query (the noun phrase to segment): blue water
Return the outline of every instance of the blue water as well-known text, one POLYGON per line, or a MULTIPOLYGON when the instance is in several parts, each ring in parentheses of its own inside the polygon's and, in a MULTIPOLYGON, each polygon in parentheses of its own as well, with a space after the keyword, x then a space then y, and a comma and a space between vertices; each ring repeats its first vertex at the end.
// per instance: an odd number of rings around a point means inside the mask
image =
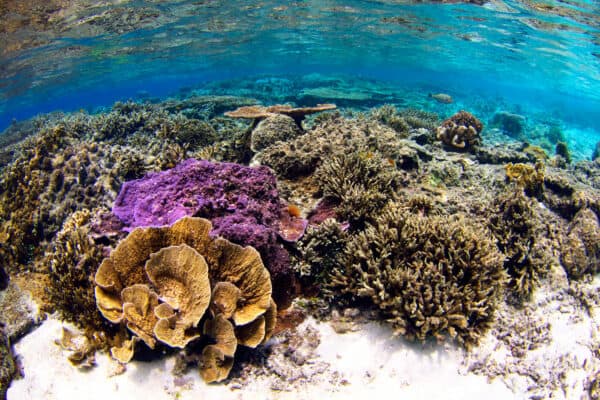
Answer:
POLYGON ((0 131, 13 121, 25 119, 42 112, 87 109, 110 105, 113 101, 143 97, 164 97, 178 93, 183 88, 201 89, 209 83, 240 78, 257 79, 272 75, 298 77, 313 73, 374 79, 405 90, 413 89, 416 93, 447 92, 465 107, 486 98, 490 103, 507 105, 525 114, 544 113, 564 124, 565 129, 585 132, 589 143, 600 140, 600 7, 598 1, 586 0, 554 1, 494 1, 483 4, 446 4, 406 1, 179 1, 164 2, 108 1, 100 6, 81 0, 77 6, 72 4, 49 15, 52 26, 38 32, 26 26, 8 33, 0 29, 5 48, 0 47, 0 131))

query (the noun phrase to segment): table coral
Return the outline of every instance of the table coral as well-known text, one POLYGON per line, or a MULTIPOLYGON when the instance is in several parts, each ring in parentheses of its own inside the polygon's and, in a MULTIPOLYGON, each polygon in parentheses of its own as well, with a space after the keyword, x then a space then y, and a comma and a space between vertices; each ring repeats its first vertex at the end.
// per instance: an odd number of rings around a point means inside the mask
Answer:
MULTIPOLYGON (((158 342, 183 349, 192 340, 205 334, 216 340, 217 344, 204 347, 200 367, 202 376, 209 381, 225 379, 233 363, 233 357, 237 344, 254 347, 269 338, 274 327, 273 314, 276 309, 271 297, 272 291, 270 277, 257 251, 251 247, 241 247, 222 238, 211 238, 209 234, 212 228, 210 221, 200 218, 184 217, 168 227, 138 228, 131 232, 102 263, 95 275, 97 306, 103 316, 113 323, 122 323, 153 349, 158 342), (205 322, 202 331, 198 326, 203 318, 205 322), (227 308, 227 313, 218 312, 227 308)), ((125 348, 114 348, 113 352, 120 360, 131 358, 131 343, 125 343, 125 348)))
POLYGON ((429 216, 407 213, 398 207, 390 206, 371 225, 351 239, 340 259, 339 266, 331 273, 329 286, 334 291, 353 300, 363 298, 370 299, 393 326, 395 333, 413 339, 424 340, 432 335, 441 341, 447 334, 467 347, 476 344, 492 323, 496 306, 501 296, 505 277, 502 267, 502 258, 493 241, 487 239, 489 234, 460 217, 429 216))
POLYGON ((253 119, 255 125, 262 119, 279 114, 288 116, 292 118, 300 129, 302 120, 308 115, 337 108, 335 104, 318 104, 313 107, 303 107, 297 108, 287 105, 281 105, 276 105, 266 107, 258 105, 252 106, 244 106, 232 111, 226 112, 225 115, 234 118, 238 118, 253 119))
POLYGON ((233 242, 254 247, 259 251, 273 278, 276 289, 275 296, 278 302, 286 302, 289 295, 288 291, 292 278, 288 252, 279 244, 278 235, 280 216, 286 206, 279 200, 275 175, 266 167, 253 168, 231 163, 215 163, 204 160, 187 159, 171 170, 150 174, 141 179, 125 183, 115 201, 113 209, 114 214, 124 222, 128 230, 138 227, 169 225, 183 216, 199 216, 211 220, 214 228, 212 234, 221 236, 233 242))
POLYGON ((483 128, 483 124, 473 115, 465 111, 459 111, 458 113, 445 120, 437 129, 437 139, 450 146, 456 149, 469 149, 480 144, 480 134, 483 128))

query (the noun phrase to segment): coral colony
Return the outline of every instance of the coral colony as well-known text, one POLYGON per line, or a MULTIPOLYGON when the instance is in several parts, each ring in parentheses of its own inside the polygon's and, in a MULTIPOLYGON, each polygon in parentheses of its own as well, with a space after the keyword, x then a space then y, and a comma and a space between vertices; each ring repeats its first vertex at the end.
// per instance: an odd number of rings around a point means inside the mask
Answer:
MULTIPOLYGON (((503 332, 499 322, 523 314, 550 275, 563 274, 563 296, 576 296, 584 305, 596 302, 590 281, 600 269, 600 175, 597 161, 572 161, 566 147, 557 140, 555 156, 532 143, 501 145, 487 143, 484 123, 466 110, 443 119, 431 113, 389 105, 358 113, 345 113, 332 104, 301 108, 286 105, 262 106, 243 98, 217 96, 170 100, 156 104, 118 103, 108 112, 40 116, 0 152, 0 290, 9 290, 14 281, 46 282, 46 288, 33 293, 42 308, 78 325, 86 339, 78 342, 66 328, 60 345, 73 352, 69 359, 84 368, 93 367, 95 351, 106 351, 121 363, 135 363, 138 354, 176 348, 207 382, 227 381, 236 362, 264 345, 272 335, 287 335, 285 316, 305 298, 326 302, 326 314, 347 307, 357 308, 390 325, 395 335, 418 341, 450 341, 472 352, 483 338, 503 332)), ((4 332, 0 337, 0 387, 6 388, 16 370, 4 332)), ((509 115, 498 115, 490 122, 521 136, 528 121, 509 115)), ((592 370, 586 379, 591 397, 598 395, 598 375, 592 370)), ((442 104, 451 104, 451 97, 439 93, 432 97, 442 104)), ((501 376, 501 370, 477 369, 488 377, 501 376)))

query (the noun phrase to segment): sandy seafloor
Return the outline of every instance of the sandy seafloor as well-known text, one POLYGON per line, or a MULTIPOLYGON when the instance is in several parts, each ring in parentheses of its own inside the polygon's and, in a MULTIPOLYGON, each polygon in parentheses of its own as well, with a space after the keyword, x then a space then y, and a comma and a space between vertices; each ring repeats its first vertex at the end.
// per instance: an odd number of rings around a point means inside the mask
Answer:
MULTIPOLYGON (((151 362, 133 361, 123 371, 121 366, 106 354, 96 354, 97 366, 84 372, 72 366, 67 359, 68 353, 55 344, 65 323, 51 316, 39 327, 15 344, 14 349, 21 361, 24 377, 14 381, 8 391, 8 400, 33 399, 100 399, 114 398, 131 399, 260 399, 369 398, 374 397, 410 399, 589 399, 589 375, 597 366, 593 352, 598 346, 599 306, 584 309, 575 296, 570 296, 565 289, 566 280, 561 270, 555 269, 525 309, 516 309, 506 305, 501 308, 495 325, 478 346, 469 352, 451 343, 419 343, 393 337, 390 328, 383 323, 357 318, 358 322, 341 328, 335 317, 323 322, 310 317, 292 330, 275 335, 266 345, 272 349, 266 365, 250 364, 234 369, 227 380, 219 384, 205 384, 194 367, 177 377, 172 374, 176 356, 172 355, 151 362)), ((595 290, 600 282, 597 276, 587 287, 595 290)))

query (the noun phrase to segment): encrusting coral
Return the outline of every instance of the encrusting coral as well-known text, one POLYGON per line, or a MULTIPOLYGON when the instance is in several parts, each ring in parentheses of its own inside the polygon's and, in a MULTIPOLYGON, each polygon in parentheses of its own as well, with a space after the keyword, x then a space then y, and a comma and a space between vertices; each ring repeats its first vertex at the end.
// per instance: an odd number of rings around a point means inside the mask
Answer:
POLYGON ((465 111, 460 111, 443 122, 437 129, 436 137, 444 143, 456 149, 470 149, 480 144, 481 139, 480 134, 483 128, 483 124, 474 116, 472 114, 465 111))
POLYGON ((432 216, 428 217, 405 212, 402 208, 390 204, 375 221, 351 239, 339 261, 339 265, 330 275, 329 288, 335 293, 357 300, 361 298, 370 299, 394 328, 395 333, 413 339, 424 340, 432 335, 440 340, 449 335, 467 347, 476 344, 492 323, 495 308, 501 296, 505 280, 501 255, 492 241, 487 238, 489 234, 460 217, 432 216))
MULTIPOLYGON (((253 348, 269 338, 274 327, 273 314, 276 309, 271 297, 272 290, 270 277, 257 251, 251 247, 241 247, 222 238, 212 238, 208 235, 212 228, 210 221, 200 218, 184 217, 170 226, 151 228, 138 228, 131 232, 101 264, 95 276, 96 303, 103 316, 111 322, 124 324, 152 349, 158 342, 182 349, 192 340, 204 335, 214 338, 218 344, 205 346, 200 364, 202 376, 210 381, 225 379, 233 363, 233 357, 237 343, 253 348), (203 328, 198 327, 203 319, 203 328)), ((131 341, 122 348, 113 348, 112 352, 119 360, 131 358, 131 341)))

